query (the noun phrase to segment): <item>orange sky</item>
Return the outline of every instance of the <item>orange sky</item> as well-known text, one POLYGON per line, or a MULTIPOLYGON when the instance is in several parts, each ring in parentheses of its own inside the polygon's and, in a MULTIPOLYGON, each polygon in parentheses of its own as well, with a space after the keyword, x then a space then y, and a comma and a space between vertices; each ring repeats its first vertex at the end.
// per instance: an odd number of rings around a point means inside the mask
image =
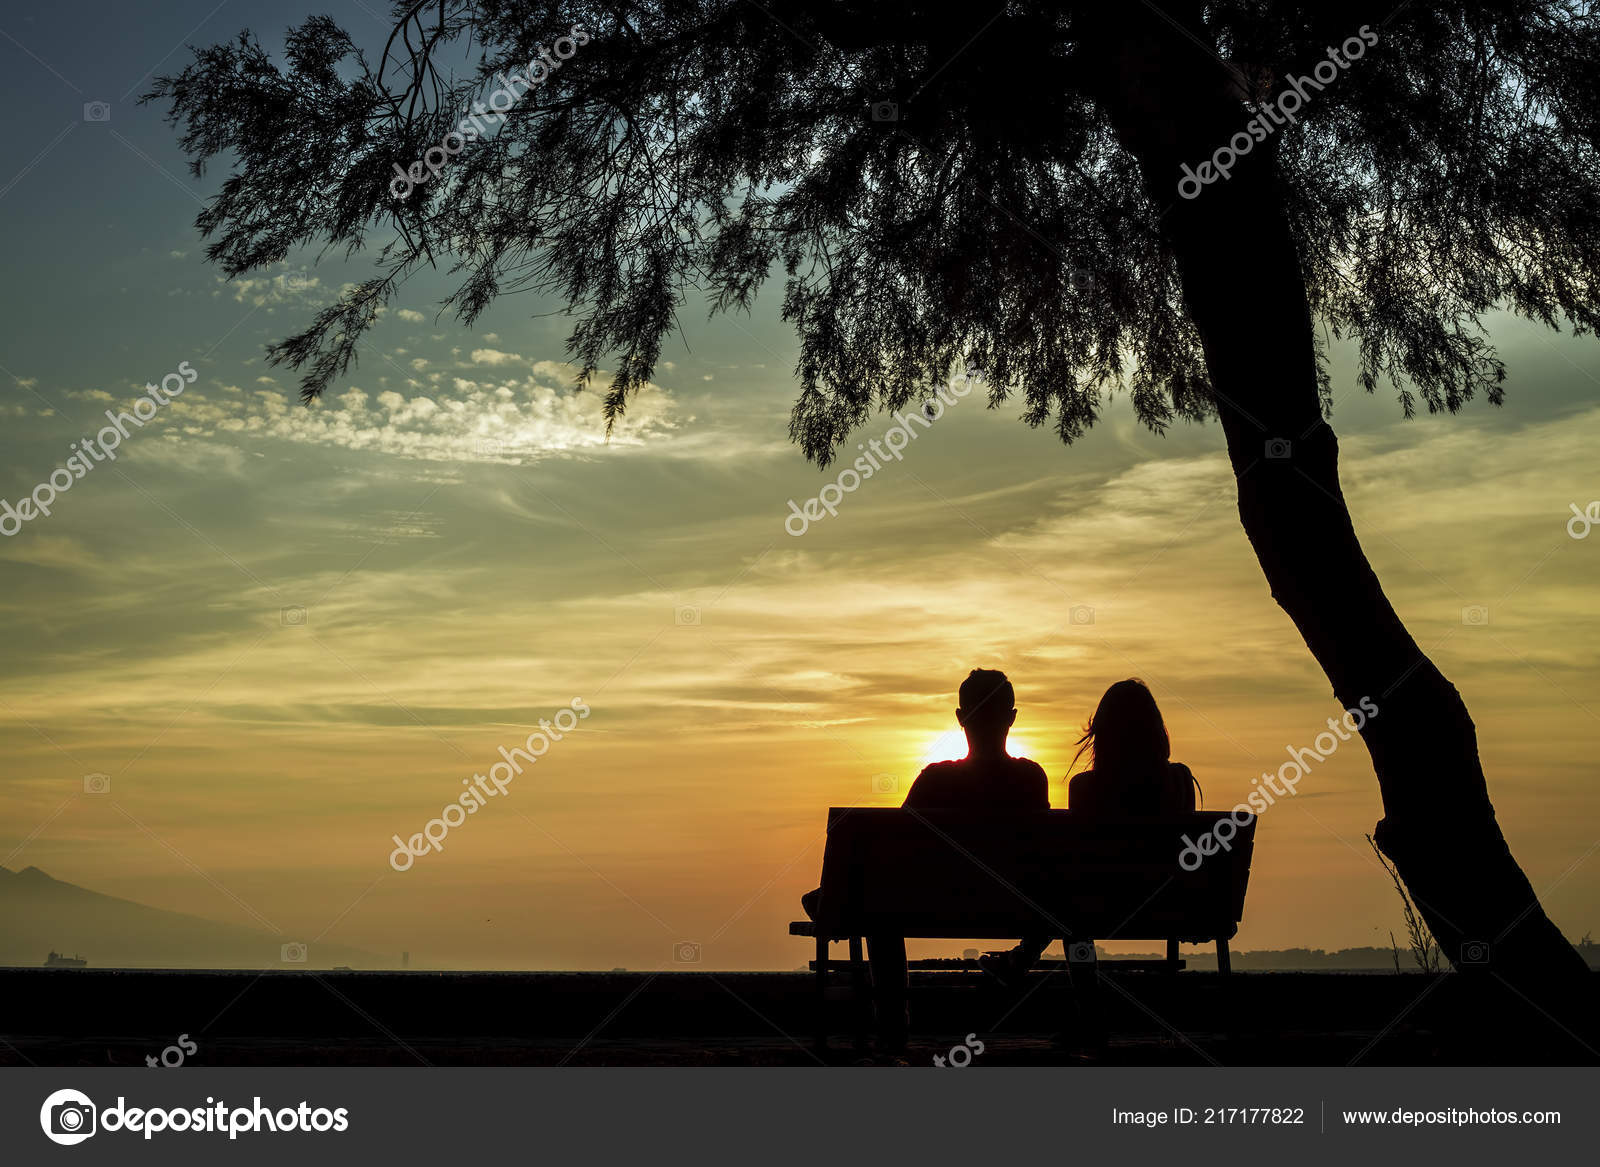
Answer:
MULTIPOLYGON (((176 910, 439 965, 551 968, 669 967, 678 941, 696 942, 712 968, 794 968, 810 954, 784 930, 817 874, 826 806, 894 804, 952 722, 955 686, 971 666, 1005 668, 1019 691, 1018 737, 1049 772, 1059 805, 1072 740, 1107 682, 1131 674, 1148 679, 1167 715, 1175 750, 1221 809, 1339 713, 1317 668, 1270 596, 1237 522, 1229 473, 1215 426, 1150 436, 1113 400, 1104 422, 1074 449, 969 396, 800 538, 785 532, 786 500, 811 497, 839 471, 810 468, 784 440, 793 344, 772 319, 713 324, 676 355, 617 442, 596 445, 597 406, 566 393, 551 331, 508 315, 485 337, 390 314, 379 355, 313 415, 251 355, 316 293, 299 285, 241 329, 239 350, 196 361, 200 381, 49 516, 0 546, 0 615, 9 649, 0 683, 0 862, 176 910), (593 714, 405 874, 390 870, 391 835, 416 832, 478 772, 577 697, 593 714), (84 794, 85 773, 110 775, 108 794, 84 794)), ((1367 399, 1336 377, 1348 496, 1373 563, 1414 632, 1469 700, 1502 823, 1553 916, 1575 939, 1600 921, 1594 759, 1600 728, 1592 580, 1600 541, 1569 538, 1570 507, 1600 495, 1593 471, 1600 411, 1584 404, 1600 364, 1597 346, 1502 327, 1515 385, 1507 408, 1403 423, 1387 398, 1367 399), (1474 605, 1489 607, 1487 625, 1462 623, 1474 605)), ((1240 948, 1387 944, 1399 903, 1363 839, 1381 813, 1367 755, 1352 742, 1263 818, 1240 948)), ((131 391, 124 376, 67 380, 43 367, 13 391, 7 498, 47 472, 82 425, 131 391)))

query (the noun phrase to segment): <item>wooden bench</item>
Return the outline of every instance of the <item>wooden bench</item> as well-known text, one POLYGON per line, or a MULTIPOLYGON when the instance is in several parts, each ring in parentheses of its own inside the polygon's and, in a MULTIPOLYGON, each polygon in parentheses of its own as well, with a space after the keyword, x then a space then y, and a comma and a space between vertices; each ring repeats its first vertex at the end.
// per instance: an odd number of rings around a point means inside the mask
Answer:
POLYGON ((1216 942, 1218 972, 1230 973, 1228 946, 1242 916, 1256 824, 1254 818, 1236 826, 1229 813, 1203 812, 1161 819, 1110 820, 1057 810, 975 816, 965 812, 870 808, 830 808, 816 919, 791 923, 789 933, 816 939, 817 1042, 826 1044, 825 1005, 830 971, 846 962, 829 960, 829 944, 840 941, 849 943, 849 966, 860 1036, 867 982, 862 939, 872 936, 961 939, 1012 939, 1047 936, 1063 940, 1075 989, 1094 986, 1096 940, 1166 940, 1167 968, 1178 969, 1178 943, 1216 942), (1213 832, 1227 843, 1206 856, 1185 849, 1213 832))

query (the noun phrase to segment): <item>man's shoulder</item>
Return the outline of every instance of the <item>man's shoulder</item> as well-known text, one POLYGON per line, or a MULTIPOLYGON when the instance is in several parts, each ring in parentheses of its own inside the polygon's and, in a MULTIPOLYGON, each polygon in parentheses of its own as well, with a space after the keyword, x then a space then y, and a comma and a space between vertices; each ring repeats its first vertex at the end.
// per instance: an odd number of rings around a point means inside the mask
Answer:
POLYGON ((918 775, 914 785, 935 786, 951 781, 958 781, 964 776, 966 769, 965 762, 958 760, 945 760, 931 763, 925 766, 918 775))
POLYGON ((1046 772, 1040 764, 1028 758, 1009 756, 996 765, 992 763, 982 766, 975 766, 970 759, 947 760, 930 763, 919 773, 917 781, 929 780, 932 784, 943 780, 960 781, 977 779, 997 771, 1016 777, 1046 777, 1046 772))
POLYGON ((907 807, 934 808, 947 801, 953 792, 959 792, 963 786, 961 763, 954 761, 939 761, 925 766, 914 781, 902 805, 907 807))
POLYGON ((1017 771, 1030 777, 1036 776, 1047 777, 1046 772, 1040 764, 1029 758, 1023 757, 1013 757, 1012 762, 1017 771))

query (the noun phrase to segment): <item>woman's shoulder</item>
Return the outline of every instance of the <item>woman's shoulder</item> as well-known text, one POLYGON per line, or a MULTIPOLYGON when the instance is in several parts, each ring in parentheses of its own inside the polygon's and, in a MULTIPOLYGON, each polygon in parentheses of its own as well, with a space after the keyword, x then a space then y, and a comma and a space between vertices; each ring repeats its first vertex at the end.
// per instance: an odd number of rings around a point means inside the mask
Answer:
POLYGON ((1089 808, 1090 804, 1094 801, 1097 788, 1093 770, 1085 770, 1067 777, 1067 809, 1082 811, 1089 808))
POLYGON ((1168 766, 1169 782, 1177 797, 1181 797, 1185 809, 1192 812, 1200 808, 1200 785, 1190 769, 1182 763, 1169 762, 1168 766))
MULTIPOLYGON (((1080 800, 1109 798, 1120 799, 1129 786, 1129 782, 1089 769, 1070 776, 1067 783, 1069 800, 1076 795, 1080 800)), ((1157 774, 1131 785, 1148 790, 1153 777, 1155 783, 1168 789, 1180 789, 1186 792, 1194 790, 1195 780, 1189 768, 1184 763, 1168 762, 1157 774)))
MULTIPOLYGON (((1164 764, 1170 773, 1185 775, 1190 773, 1189 767, 1183 763, 1170 761, 1164 764)), ((1096 780, 1097 772, 1091 768, 1070 776, 1069 780, 1081 778, 1091 781, 1096 780)))
POLYGON ((1069 776, 1067 780, 1067 787, 1069 799, 1073 797, 1075 792, 1079 797, 1100 790, 1105 784, 1102 780, 1102 776, 1096 773, 1092 768, 1069 776))

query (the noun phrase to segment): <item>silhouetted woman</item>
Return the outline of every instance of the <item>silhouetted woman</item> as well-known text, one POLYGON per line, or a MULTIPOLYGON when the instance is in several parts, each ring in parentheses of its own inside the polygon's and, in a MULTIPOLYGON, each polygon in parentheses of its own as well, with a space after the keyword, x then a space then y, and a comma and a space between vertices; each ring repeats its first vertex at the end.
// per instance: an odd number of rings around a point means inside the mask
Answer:
MULTIPOLYGON (((1150 690, 1139 678, 1117 681, 1106 690, 1079 740, 1069 771, 1087 751, 1091 768, 1069 778, 1068 809, 1083 815, 1112 819, 1171 816, 1195 811, 1199 783, 1185 765, 1170 761, 1170 741, 1161 713, 1150 690)), ((1034 964, 1050 942, 1047 937, 1028 938, 1011 951, 981 957, 980 968, 1003 984, 1013 986, 1034 964)))
POLYGON ((1199 784, 1186 766, 1170 761, 1170 740, 1160 711, 1148 687, 1138 679, 1126 679, 1110 685, 1078 740, 1072 766, 1088 751, 1090 768, 1069 778, 1068 809, 1090 815, 1111 818, 1167 816, 1195 811, 1199 784))

